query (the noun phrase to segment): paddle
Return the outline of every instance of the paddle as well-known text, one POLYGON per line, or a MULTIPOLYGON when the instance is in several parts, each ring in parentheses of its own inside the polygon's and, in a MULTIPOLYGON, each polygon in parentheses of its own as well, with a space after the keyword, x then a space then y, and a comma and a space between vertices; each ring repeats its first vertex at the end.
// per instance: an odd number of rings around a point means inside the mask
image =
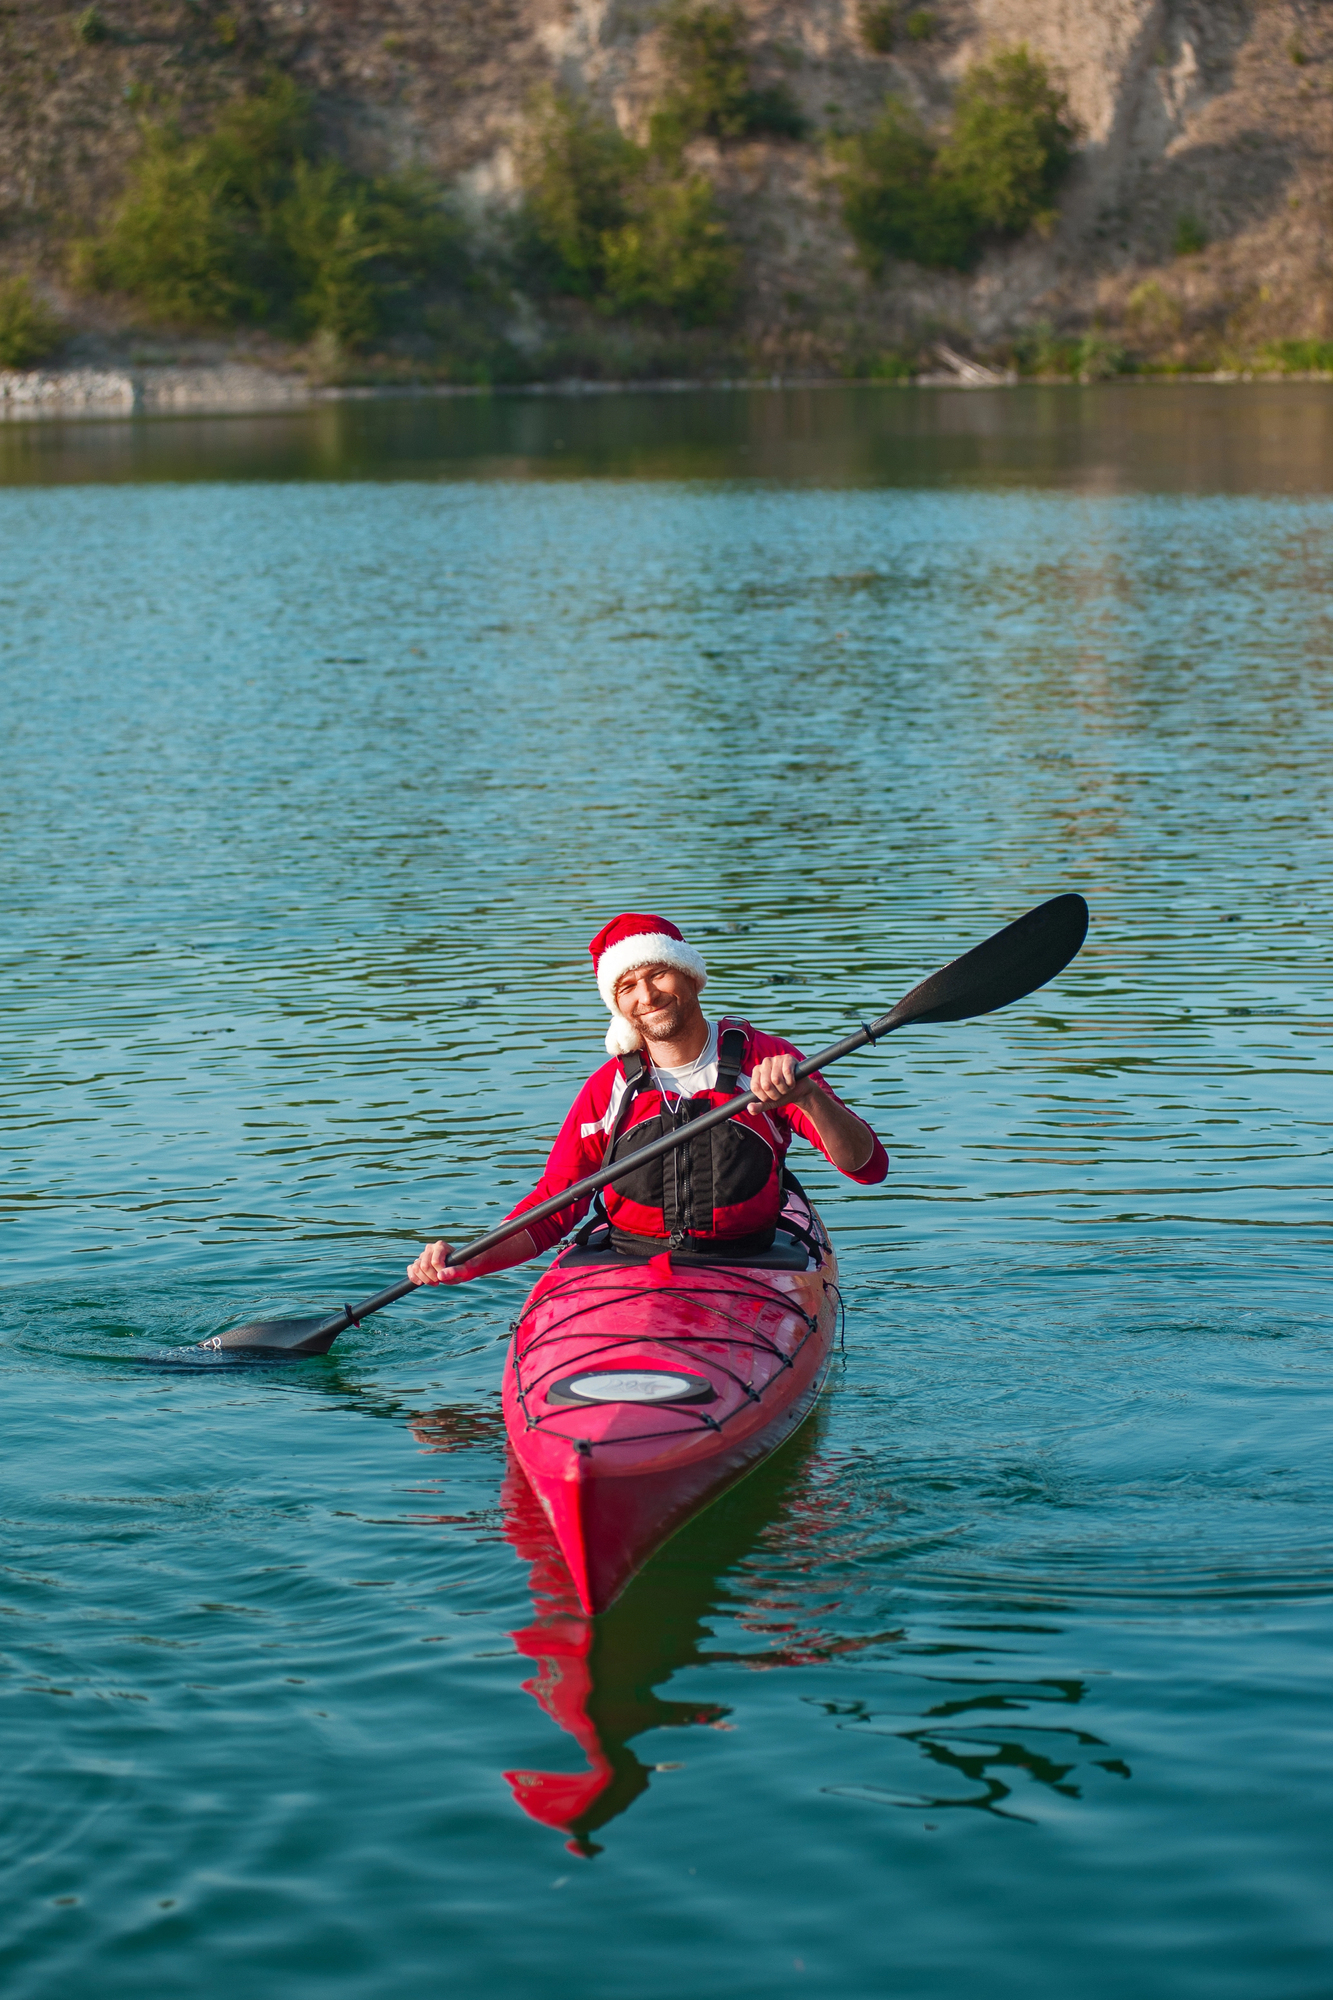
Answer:
MULTIPOLYGON (((891 1011, 796 1066, 796 1079, 803 1079, 860 1048, 911 1024, 965 1019, 995 1011, 1043 986, 1064 968, 1081 948, 1088 925, 1088 908, 1082 896, 1067 893, 1047 901, 914 987, 891 1011)), ((208 1351, 249 1351, 259 1357, 322 1355, 342 1332, 419 1288, 405 1279, 357 1305, 335 1314, 250 1322, 198 1345, 208 1351)), ((634 1152, 631 1159, 605 1167, 504 1223, 453 1254, 458 1266, 518 1234, 534 1222, 579 1202, 612 1183, 619 1173, 638 1171, 649 1161, 744 1110, 757 1100, 747 1091, 634 1152)))

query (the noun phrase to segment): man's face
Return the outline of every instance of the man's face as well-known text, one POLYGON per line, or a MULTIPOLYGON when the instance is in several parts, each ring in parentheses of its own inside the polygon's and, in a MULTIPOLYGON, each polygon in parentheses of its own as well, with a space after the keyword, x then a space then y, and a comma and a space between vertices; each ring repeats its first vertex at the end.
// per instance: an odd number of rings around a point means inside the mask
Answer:
POLYGON ((698 1010, 698 986, 689 974, 672 966, 657 964, 635 968, 626 973, 616 986, 616 1002, 619 1009, 649 1042, 672 1042, 685 1030, 698 1010))

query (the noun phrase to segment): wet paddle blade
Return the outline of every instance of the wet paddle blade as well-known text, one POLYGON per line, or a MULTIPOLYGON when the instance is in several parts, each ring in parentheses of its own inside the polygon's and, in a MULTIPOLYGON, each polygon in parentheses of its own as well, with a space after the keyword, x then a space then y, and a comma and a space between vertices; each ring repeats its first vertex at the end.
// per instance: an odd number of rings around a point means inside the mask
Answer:
POLYGON ((285 1355, 295 1357, 325 1354, 347 1324, 345 1312, 249 1322, 199 1343, 199 1348, 208 1353, 254 1352, 273 1359, 285 1355))
POLYGON ((995 1011, 1044 986, 1072 960, 1083 944, 1089 921, 1088 905, 1080 895, 1069 893, 1050 899, 917 985, 898 1003, 888 1018, 894 1029, 910 1023, 959 1020, 995 1011))

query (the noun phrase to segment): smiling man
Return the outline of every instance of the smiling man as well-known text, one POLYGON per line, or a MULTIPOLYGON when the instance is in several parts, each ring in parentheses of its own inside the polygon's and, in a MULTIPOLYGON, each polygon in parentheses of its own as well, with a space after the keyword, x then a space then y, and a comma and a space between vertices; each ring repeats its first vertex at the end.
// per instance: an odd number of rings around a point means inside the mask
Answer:
MULTIPOLYGON (((698 999, 708 980, 704 960, 674 925, 657 916, 625 913, 603 927, 590 946, 599 989, 612 1017, 605 1043, 612 1058, 585 1083, 564 1123, 538 1186, 511 1212, 515 1217, 612 1161, 626 1160, 626 1172, 602 1195, 614 1245, 627 1250, 678 1249, 735 1256, 770 1246, 782 1204, 784 1156, 797 1134, 816 1146, 841 1173, 863 1185, 883 1181, 889 1165, 881 1142, 819 1076, 793 1082, 801 1053, 785 1040, 726 1017, 710 1024, 698 999), (747 1089, 759 1100, 754 1106, 636 1170, 632 1154, 650 1141, 747 1089)), ((416 1284, 454 1284, 535 1258, 570 1232, 588 1211, 587 1200, 560 1211, 463 1266, 450 1265, 448 1243, 433 1242, 407 1268, 416 1284)))

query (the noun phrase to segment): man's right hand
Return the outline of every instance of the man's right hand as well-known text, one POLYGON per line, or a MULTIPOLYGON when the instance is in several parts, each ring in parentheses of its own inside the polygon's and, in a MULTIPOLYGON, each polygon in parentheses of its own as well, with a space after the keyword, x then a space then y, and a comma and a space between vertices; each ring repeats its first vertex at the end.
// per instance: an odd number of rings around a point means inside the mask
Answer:
POLYGON ((428 1245, 407 1268, 407 1277, 417 1286, 451 1284, 465 1281, 467 1273, 449 1263, 450 1245, 442 1240, 428 1245))
POLYGON ((461 1283, 505 1270, 540 1254, 526 1227, 514 1236, 460 1265, 450 1264, 451 1246, 443 1240, 429 1244, 407 1268, 408 1278, 416 1285, 445 1285, 461 1283))

